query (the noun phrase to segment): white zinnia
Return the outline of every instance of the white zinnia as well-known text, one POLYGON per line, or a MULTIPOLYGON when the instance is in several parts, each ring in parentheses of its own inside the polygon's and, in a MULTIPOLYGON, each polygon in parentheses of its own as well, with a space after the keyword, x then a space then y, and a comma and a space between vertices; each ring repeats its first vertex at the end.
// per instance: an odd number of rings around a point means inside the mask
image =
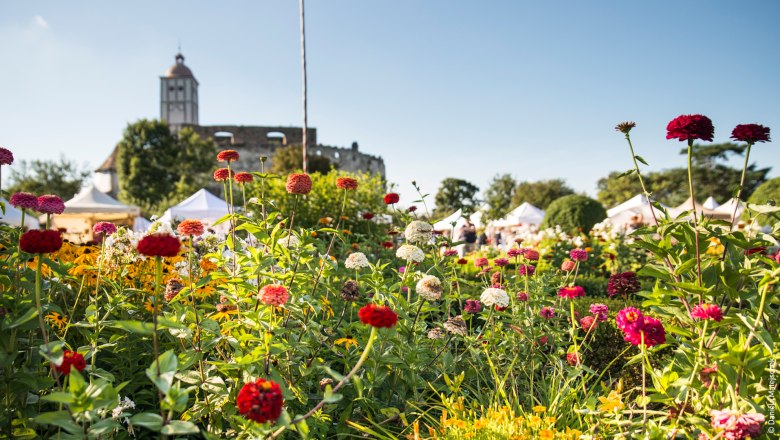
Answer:
POLYGON ((491 306, 496 305, 500 307, 507 307, 509 304, 509 297, 506 291, 496 288, 486 288, 483 292, 480 297, 480 302, 486 306, 490 307, 491 306))
POLYGON ((404 244, 397 249, 396 256, 404 260, 415 262, 422 262, 425 258, 424 252, 416 246, 412 245, 404 244))
POLYGON ((416 291, 420 296, 429 301, 435 301, 441 298, 443 288, 440 280, 436 276, 430 275, 426 275, 416 284, 416 291))
POLYGON ((361 252, 354 252, 348 256, 344 264, 347 269, 357 270, 362 268, 369 267, 369 263, 365 255, 361 252))
POLYGON ((413 243, 426 243, 430 241, 432 237, 433 228, 431 224, 421 221, 412 221, 405 230, 405 236, 408 242, 413 243))

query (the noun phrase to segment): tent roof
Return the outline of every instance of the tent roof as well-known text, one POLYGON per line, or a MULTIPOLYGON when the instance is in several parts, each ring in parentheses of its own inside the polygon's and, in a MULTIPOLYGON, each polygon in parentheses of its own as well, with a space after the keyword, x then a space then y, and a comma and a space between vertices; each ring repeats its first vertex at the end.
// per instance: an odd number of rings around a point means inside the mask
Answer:
POLYGON ((125 205, 106 194, 100 191, 92 184, 84 188, 71 199, 65 202, 65 209, 64 213, 68 214, 73 213, 126 213, 136 215, 140 214, 140 209, 137 207, 125 205))
MULTIPOLYGON (((0 223, 7 224, 13 226, 20 226, 22 214, 22 211, 10 205, 6 199, 0 197, 0 199, 5 205, 5 215, 0 210, 0 223)), ((36 229, 39 227, 39 223, 34 215, 29 214, 25 216, 25 226, 29 229, 36 229)))
POLYGON ((433 224, 433 230, 449 230, 453 229, 452 223, 456 223, 461 219, 462 215, 462 210, 458 209, 456 212, 445 218, 433 224))
POLYGON ((709 196, 702 205, 704 208, 713 210, 720 206, 720 204, 711 196, 709 196))
MULTIPOLYGON (((612 217, 624 211, 638 208, 651 205, 648 200, 644 194, 638 194, 630 199, 612 208, 607 211, 607 217, 612 217)), ((669 208, 665 205, 661 204, 662 207, 669 208)))
POLYGON ((507 220, 516 224, 528 223, 531 224, 538 224, 542 222, 546 212, 534 206, 527 202, 523 202, 522 204, 511 211, 505 218, 507 220))
POLYGON ((225 201, 204 189, 201 189, 189 197, 178 204, 170 208, 163 214, 162 218, 173 220, 191 218, 195 218, 203 220, 215 220, 229 213, 228 209, 225 201))

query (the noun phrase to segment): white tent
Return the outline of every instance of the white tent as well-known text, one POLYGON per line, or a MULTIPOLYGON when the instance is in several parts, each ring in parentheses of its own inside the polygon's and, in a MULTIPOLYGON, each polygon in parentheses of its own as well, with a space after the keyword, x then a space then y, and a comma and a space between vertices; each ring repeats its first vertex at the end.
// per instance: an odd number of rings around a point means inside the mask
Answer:
POLYGON ((433 224, 433 229, 437 231, 451 230, 456 229, 460 226, 459 224, 465 223, 465 219, 463 219, 462 215, 462 211, 463 210, 459 209, 449 216, 433 224), (453 229, 453 223, 455 223, 455 227, 453 229))
POLYGON ((484 227, 482 220, 485 213, 490 209, 490 205, 486 204, 481 205, 478 210, 470 215, 469 219, 474 225, 478 229, 484 227))
POLYGON ((99 191, 94 185, 90 184, 82 190, 71 199, 65 202, 64 214, 89 213, 110 213, 131 214, 135 216, 140 215, 140 210, 138 207, 130 206, 124 204, 104 193, 99 191))
POLYGON ((703 208, 707 209, 714 210, 720 206, 720 204, 711 196, 709 196, 702 205, 703 208))
POLYGON ((732 211, 727 213, 717 209, 708 209, 702 204, 693 201, 690 197, 684 202, 678 206, 669 210, 670 214, 675 217, 680 216, 683 212, 692 210, 695 202, 695 208, 697 215, 702 217, 706 217, 723 220, 730 219, 734 207, 731 205, 732 211))
POLYGON ((169 221, 180 221, 186 219, 198 219, 205 223, 213 223, 222 217, 228 214, 228 208, 225 201, 204 189, 201 189, 188 198, 176 205, 166 210, 160 220, 169 221))
MULTIPOLYGON (((0 210, 0 223, 8 224, 12 226, 19 227, 21 223, 22 211, 10 205, 6 199, 0 197, 0 201, 5 205, 5 215, 0 210)), ((27 213, 24 220, 25 226, 28 229, 35 229, 39 228, 39 223, 35 216, 27 213)))
POLYGON ((506 217, 506 219, 512 222, 516 225, 521 224, 530 224, 539 225, 543 220, 546 212, 534 206, 527 202, 523 202, 521 205, 511 211, 506 217))
MULTIPOLYGON (((646 224, 650 224, 653 220, 653 213, 658 218, 664 217, 664 213, 651 205, 647 198, 644 194, 640 194, 612 208, 607 211, 607 216, 614 225, 622 225, 630 222, 635 216, 639 217, 640 221, 646 224)), ((664 208, 668 207, 660 205, 664 208)))
POLYGON ((146 232, 149 228, 151 226, 152 222, 141 216, 139 216, 134 219, 132 230, 135 232, 146 232))
POLYGON ((745 207, 744 203, 734 197, 725 203, 715 208, 713 211, 729 215, 729 220, 734 213, 735 207, 737 208, 736 217, 737 222, 744 211, 745 207))
MULTIPOLYGON (((125 226, 132 227, 134 218, 140 215, 140 208, 126 205, 98 190, 94 185, 90 183, 71 199, 65 202, 65 211, 61 214, 52 216, 52 229, 64 230, 66 238, 75 242, 92 240, 94 238, 92 229, 95 223, 103 221, 111 222, 119 226, 125 226)), ((43 223, 44 215, 38 219, 43 223)))

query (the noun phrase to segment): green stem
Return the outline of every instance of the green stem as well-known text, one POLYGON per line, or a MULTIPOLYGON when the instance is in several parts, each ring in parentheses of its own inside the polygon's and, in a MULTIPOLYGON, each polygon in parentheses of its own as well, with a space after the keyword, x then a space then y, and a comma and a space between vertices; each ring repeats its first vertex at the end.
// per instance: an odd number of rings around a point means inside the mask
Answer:
POLYGON ((37 258, 35 280, 35 296, 38 319, 43 338, 48 350, 48 344, 49 342, 47 333, 45 329, 45 324, 43 316, 43 312, 41 300, 41 274, 42 258, 42 254, 37 254, 37 258))
POLYGON ((414 328, 419 317, 420 313, 425 301, 424 299, 420 298, 420 304, 415 315, 412 325, 411 325, 409 334, 407 342, 410 343, 414 334, 414 328))
MULTIPOLYGON (((693 141, 691 138, 688 142, 688 148, 687 152, 688 158, 688 176, 689 190, 691 198, 693 217, 693 222, 695 242, 695 256, 697 264, 697 283, 701 288, 702 282, 701 259, 699 244, 698 219, 696 209, 692 172, 692 153, 693 141)), ((702 302, 701 293, 700 295, 699 301, 702 302)))

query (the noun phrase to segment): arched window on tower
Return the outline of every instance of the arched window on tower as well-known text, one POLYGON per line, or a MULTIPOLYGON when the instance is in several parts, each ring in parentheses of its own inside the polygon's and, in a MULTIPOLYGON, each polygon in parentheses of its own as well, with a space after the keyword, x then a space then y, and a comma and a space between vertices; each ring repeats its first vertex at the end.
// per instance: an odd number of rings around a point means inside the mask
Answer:
POLYGON ((280 146, 287 145, 287 139, 285 134, 281 132, 268 132, 266 136, 269 145, 274 146, 280 146))
POLYGON ((215 132, 213 136, 216 143, 221 146, 229 145, 233 145, 235 142, 233 134, 231 132, 223 131, 215 132))

